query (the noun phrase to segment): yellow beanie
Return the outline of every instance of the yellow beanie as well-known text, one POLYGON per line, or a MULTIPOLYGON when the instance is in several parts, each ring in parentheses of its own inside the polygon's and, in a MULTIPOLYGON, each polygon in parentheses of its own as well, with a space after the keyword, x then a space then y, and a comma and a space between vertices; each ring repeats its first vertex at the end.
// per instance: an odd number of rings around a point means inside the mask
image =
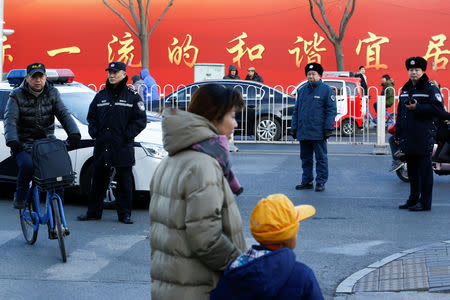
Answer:
POLYGON ((273 194, 259 201, 253 210, 250 217, 250 227, 252 234, 257 241, 262 244, 270 244, 282 242, 289 240, 294 237, 298 230, 299 222, 313 216, 316 211, 314 207, 310 205, 306 205, 294 206, 292 202, 283 194, 273 194))

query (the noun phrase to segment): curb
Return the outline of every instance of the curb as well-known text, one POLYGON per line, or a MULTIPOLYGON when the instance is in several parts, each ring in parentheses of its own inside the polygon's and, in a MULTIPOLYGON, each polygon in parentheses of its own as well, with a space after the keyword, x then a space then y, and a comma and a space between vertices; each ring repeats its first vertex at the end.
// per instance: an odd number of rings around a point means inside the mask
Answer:
POLYGON ((446 241, 438 242, 423 246, 410 249, 406 250, 393 254, 373 263, 365 268, 354 273, 342 281, 337 287, 335 292, 335 296, 341 296, 345 294, 353 294, 353 288, 359 280, 371 272, 395 260, 407 255, 423 250, 427 248, 436 246, 444 244, 450 244, 450 240, 446 241))

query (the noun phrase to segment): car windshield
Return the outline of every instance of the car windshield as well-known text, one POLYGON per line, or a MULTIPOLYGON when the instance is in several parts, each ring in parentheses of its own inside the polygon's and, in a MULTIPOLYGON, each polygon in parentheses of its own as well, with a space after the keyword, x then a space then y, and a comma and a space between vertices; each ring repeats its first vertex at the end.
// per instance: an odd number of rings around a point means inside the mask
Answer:
POLYGON ((91 103, 96 93, 87 89, 85 91, 69 92, 67 91, 61 92, 61 98, 68 109, 76 119, 77 119, 82 123, 86 125, 88 124, 87 119, 87 115, 90 103, 91 103))

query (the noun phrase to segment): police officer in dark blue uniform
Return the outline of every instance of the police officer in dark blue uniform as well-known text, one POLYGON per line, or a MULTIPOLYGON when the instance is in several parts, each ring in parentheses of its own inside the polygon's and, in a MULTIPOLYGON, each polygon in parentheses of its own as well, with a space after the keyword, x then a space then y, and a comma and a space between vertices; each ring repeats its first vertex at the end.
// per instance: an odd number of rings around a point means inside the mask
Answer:
POLYGON ((300 157, 302 161, 302 167, 303 171, 301 184, 296 186, 296 190, 313 189, 313 154, 315 154, 316 164, 316 182, 315 191, 319 192, 324 191, 328 176, 327 140, 332 134, 334 127, 334 123, 337 112, 336 103, 336 97, 334 91, 327 85, 322 82, 321 77, 323 73, 323 67, 317 63, 311 63, 305 66, 305 73, 309 82, 297 91, 297 98, 292 117, 291 132, 294 138, 300 140, 300 157))
POLYGON ((433 176, 431 156, 436 128, 434 123, 443 109, 442 97, 438 88, 430 82, 426 74, 427 61, 421 57, 409 57, 405 63, 407 71, 408 69, 409 81, 402 87, 402 92, 399 97, 398 114, 396 129, 394 137, 395 141, 400 147, 401 151, 406 155, 406 160, 408 167, 408 174, 410 182, 410 196, 406 203, 399 206, 400 209, 408 209, 411 211, 427 211, 431 209, 432 198, 433 176))
POLYGON ((111 62, 106 70, 109 74, 106 83, 106 87, 97 94, 90 105, 87 120, 89 124, 89 133, 95 141, 94 154, 94 166, 92 176, 92 182, 87 213, 79 216, 77 220, 84 221, 101 219, 103 208, 103 201, 109 182, 111 167, 115 167, 118 186, 117 212, 119 221, 126 224, 133 224, 130 218, 132 205, 132 167, 135 163, 134 150, 134 139, 146 126, 145 106, 139 95, 131 88, 127 86, 126 64, 120 62, 111 62))

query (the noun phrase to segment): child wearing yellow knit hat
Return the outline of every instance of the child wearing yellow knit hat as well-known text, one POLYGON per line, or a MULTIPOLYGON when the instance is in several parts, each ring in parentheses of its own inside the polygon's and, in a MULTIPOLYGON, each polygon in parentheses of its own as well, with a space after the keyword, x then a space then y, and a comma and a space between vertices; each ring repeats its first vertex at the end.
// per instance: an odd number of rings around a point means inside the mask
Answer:
POLYGON ((216 289, 211 292, 211 300, 228 299, 323 299, 319 285, 312 270, 304 264, 296 261, 293 250, 297 243, 297 234, 300 222, 313 216, 316 211, 312 205, 303 205, 295 206, 284 194, 273 194, 259 201, 250 216, 250 227, 253 237, 261 244, 252 246, 248 251, 237 258, 228 266, 216 289))

